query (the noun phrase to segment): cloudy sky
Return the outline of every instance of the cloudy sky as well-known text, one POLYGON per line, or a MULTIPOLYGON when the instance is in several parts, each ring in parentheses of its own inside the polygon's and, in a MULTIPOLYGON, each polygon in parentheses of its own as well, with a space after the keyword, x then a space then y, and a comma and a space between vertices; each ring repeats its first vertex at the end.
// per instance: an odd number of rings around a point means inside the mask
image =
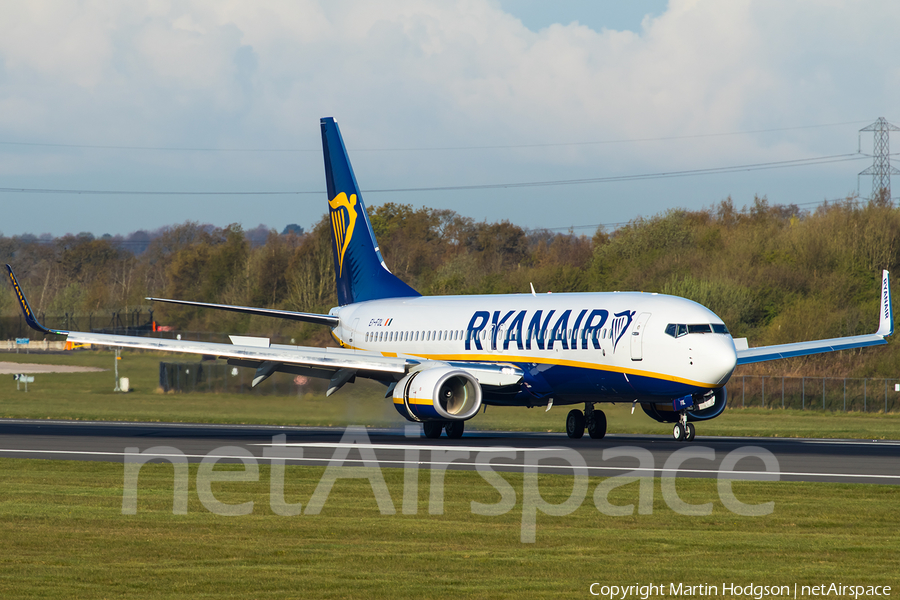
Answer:
MULTIPOLYGON (((526 227, 566 228, 618 223, 679 207, 694 209, 712 206, 730 195, 739 207, 764 194, 771 202, 810 205, 856 192, 858 174, 873 160, 857 154, 860 129, 882 116, 900 125, 899 3, 888 0, 636 0, 378 0, 175 0, 89 2, 0 0, 0 179, 3 234, 127 233, 187 221, 281 228, 292 222, 308 228, 326 212, 318 118, 333 115, 339 122, 368 205, 393 202, 450 209, 479 220, 507 220, 526 227), (228 194, 178 195, 169 192, 232 192, 228 194), (10 190, 70 190, 66 193, 15 192, 10 190), (680 177, 641 177, 683 171, 680 177), (779 168, 730 169, 765 164, 779 168)), ((862 153, 871 152, 872 135, 862 136, 862 153)), ((868 196, 872 179, 862 178, 859 191, 868 196)))

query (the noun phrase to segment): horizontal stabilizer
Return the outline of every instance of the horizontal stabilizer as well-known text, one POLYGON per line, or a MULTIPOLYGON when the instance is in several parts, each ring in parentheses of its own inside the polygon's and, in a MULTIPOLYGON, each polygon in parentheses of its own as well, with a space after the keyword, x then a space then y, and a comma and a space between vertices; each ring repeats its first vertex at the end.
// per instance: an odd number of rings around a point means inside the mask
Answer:
POLYGON ((150 297, 145 299, 156 302, 163 302, 196 307, 230 311, 254 315, 265 316, 307 322, 324 325, 335 326, 340 322, 337 316, 309 313, 305 313, 282 310, 238 306, 168 299, 150 297))

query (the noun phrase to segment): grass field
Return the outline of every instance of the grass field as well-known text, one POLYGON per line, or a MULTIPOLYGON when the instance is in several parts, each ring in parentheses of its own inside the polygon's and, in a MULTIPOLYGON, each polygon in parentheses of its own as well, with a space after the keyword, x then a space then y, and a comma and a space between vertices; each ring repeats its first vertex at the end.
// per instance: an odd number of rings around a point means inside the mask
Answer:
MULTIPOLYGON (((442 514, 429 514, 429 472, 420 473, 417 511, 402 514, 403 471, 385 468, 383 472, 397 514, 381 515, 367 479, 343 479, 336 482, 320 515, 277 516, 269 506, 269 468, 261 463, 258 481, 212 484, 216 499, 232 504, 254 501, 251 515, 230 517, 213 514, 202 505, 195 486, 197 465, 190 465, 188 514, 173 514, 173 468, 167 464, 145 464, 139 478, 137 515, 122 514, 124 466, 114 463, 0 459, 0 598, 588 598, 590 584, 619 585, 685 583, 719 585, 742 585, 818 585, 824 583, 894 585, 892 596, 900 592, 900 521, 897 517, 898 486, 776 482, 734 482, 736 498, 747 504, 775 502, 772 514, 749 518, 727 511, 714 480, 678 479, 680 499, 693 504, 714 503, 711 516, 683 516, 669 507, 655 479, 652 513, 612 517, 595 508, 594 493, 601 478, 592 478, 580 508, 565 516, 537 515, 534 543, 522 543, 523 475, 503 473, 515 492, 515 508, 497 517, 472 514, 471 502, 498 503, 501 495, 478 473, 447 470, 442 514)), ((377 385, 357 384, 326 400, 319 392, 292 397, 257 394, 162 394, 157 391, 158 362, 172 357, 148 353, 127 354, 119 364, 120 375, 130 377, 134 392, 113 393, 112 353, 84 352, 60 355, 0 355, 0 360, 103 367, 108 372, 37 375, 28 392, 17 391, 11 376, 0 391, 0 417, 332 425, 403 425, 377 385)), ((700 425, 700 435, 754 435, 898 439, 899 416, 731 408, 720 418, 700 425)), ((491 409, 468 424, 484 428, 562 431, 566 409, 491 409)), ((285 491, 286 501, 307 506, 322 476, 323 468, 288 466, 285 491)), ((608 408, 610 431, 669 435, 669 428, 621 405, 608 408)), ((548 504, 562 504, 572 492, 572 476, 540 475, 539 493, 548 504)), ((612 489, 607 498, 614 505, 638 504, 637 482, 612 489)))
MULTIPOLYGON (((158 391, 159 361, 173 361, 172 354, 126 353, 119 363, 120 376, 130 377, 132 391, 126 394, 114 393, 113 354, 107 350, 58 354, 0 354, 1 361, 92 366, 110 370, 98 373, 68 373, 37 375, 28 392, 18 391, 11 375, 0 389, 0 417, 102 420, 244 423, 294 425, 344 425, 399 426, 406 423, 384 397, 384 386, 363 380, 346 386, 330 398, 325 398, 321 386, 302 396, 280 396, 257 393, 236 394, 212 393, 164 394, 158 391)), ((752 409, 729 409, 719 418, 698 424, 698 435, 855 438, 862 439, 900 439, 900 414, 841 413, 756 408, 752 409)), ((467 429, 563 432, 567 407, 559 406, 546 413, 541 407, 530 409, 492 407, 467 423, 467 429)), ((670 435, 671 426, 653 421, 638 407, 632 416, 630 404, 603 405, 608 416, 610 433, 640 433, 670 435)), ((193 357, 179 359, 189 363, 193 357)))
MULTIPOLYGON (((898 493, 895 486, 770 482, 734 482, 735 495, 744 503, 775 502, 774 512, 764 517, 744 517, 728 512, 718 500, 715 480, 677 479, 678 495, 689 503, 715 503, 710 516, 681 516, 665 505, 657 479, 652 514, 611 517, 596 510, 592 498, 598 479, 591 478, 585 503, 564 517, 538 514, 535 543, 520 542, 523 476, 503 474, 516 492, 516 507, 502 516, 474 516, 469 502, 498 503, 500 494, 476 472, 447 471, 443 514, 429 514, 427 471, 420 472, 418 514, 401 514, 403 472, 386 468, 384 475, 398 514, 381 515, 367 479, 339 479, 319 515, 275 516, 268 505, 269 469, 262 465, 258 482, 213 484, 216 499, 228 503, 255 502, 252 515, 229 517, 213 515, 202 506, 194 488, 197 464, 191 466, 188 514, 173 515, 173 468, 166 464, 145 464, 139 477, 137 515, 122 514, 122 464, 0 459, 0 598, 589 598, 589 584, 667 584, 812 585, 832 582, 877 585, 900 585, 900 522, 896 517, 898 493)), ((288 467, 286 478, 286 501, 307 504, 324 470, 320 467, 288 467)), ((571 476, 541 475, 539 493, 548 503, 561 504, 572 492, 571 476)), ((637 504, 637 482, 613 489, 607 498, 615 505, 637 504)))

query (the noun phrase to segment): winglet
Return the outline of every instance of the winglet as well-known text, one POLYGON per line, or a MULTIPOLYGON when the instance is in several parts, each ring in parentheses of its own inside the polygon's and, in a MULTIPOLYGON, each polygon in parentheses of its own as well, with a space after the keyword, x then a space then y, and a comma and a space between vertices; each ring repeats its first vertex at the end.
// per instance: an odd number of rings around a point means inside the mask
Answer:
POLYGON ((52 330, 45 327, 37 320, 24 294, 21 290, 11 266, 8 263, 6 266, 10 280, 27 323, 31 328, 45 334, 53 334, 66 335, 68 332, 57 330, 52 330))
POLYGON ((890 286, 890 279, 888 270, 883 270, 881 290, 880 315, 879 326, 876 334, 884 337, 892 335, 894 330, 890 286))

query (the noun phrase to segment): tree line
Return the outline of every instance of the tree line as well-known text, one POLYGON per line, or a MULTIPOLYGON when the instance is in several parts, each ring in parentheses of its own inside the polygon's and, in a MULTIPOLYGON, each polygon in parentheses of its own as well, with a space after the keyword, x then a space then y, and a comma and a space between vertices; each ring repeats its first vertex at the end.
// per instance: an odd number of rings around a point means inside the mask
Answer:
MULTIPOLYGON (((900 213, 887 201, 864 202, 852 197, 805 211, 794 205, 772 205, 757 196, 751 205, 738 209, 729 197, 710 209, 691 211, 678 209, 635 220, 612 232, 600 228, 591 235, 526 229, 509 222, 479 222, 450 210, 387 203, 370 210, 370 219, 386 262, 393 272, 424 295, 528 293, 532 284, 539 293, 629 290, 675 294, 700 302, 721 316, 735 337, 748 337, 753 346, 872 332, 877 326, 880 272, 885 267, 900 277, 900 213)), ((137 250, 122 239, 84 234, 41 239, 31 236, 0 237, 0 256, 12 264, 37 313, 47 315, 81 315, 148 308, 147 296, 323 313, 336 304, 329 221, 327 214, 309 231, 293 226, 282 231, 254 229, 252 237, 236 223, 223 228, 189 222, 160 229, 137 250)), ((243 333, 292 339, 299 343, 324 343, 330 339, 324 328, 267 318, 157 304, 153 319, 178 331, 243 333)), ((896 376, 900 355, 888 347, 759 365, 743 372, 826 374, 846 376, 896 376)), ((18 314, 13 293, 0 294, 0 313, 7 319, 18 314)))

